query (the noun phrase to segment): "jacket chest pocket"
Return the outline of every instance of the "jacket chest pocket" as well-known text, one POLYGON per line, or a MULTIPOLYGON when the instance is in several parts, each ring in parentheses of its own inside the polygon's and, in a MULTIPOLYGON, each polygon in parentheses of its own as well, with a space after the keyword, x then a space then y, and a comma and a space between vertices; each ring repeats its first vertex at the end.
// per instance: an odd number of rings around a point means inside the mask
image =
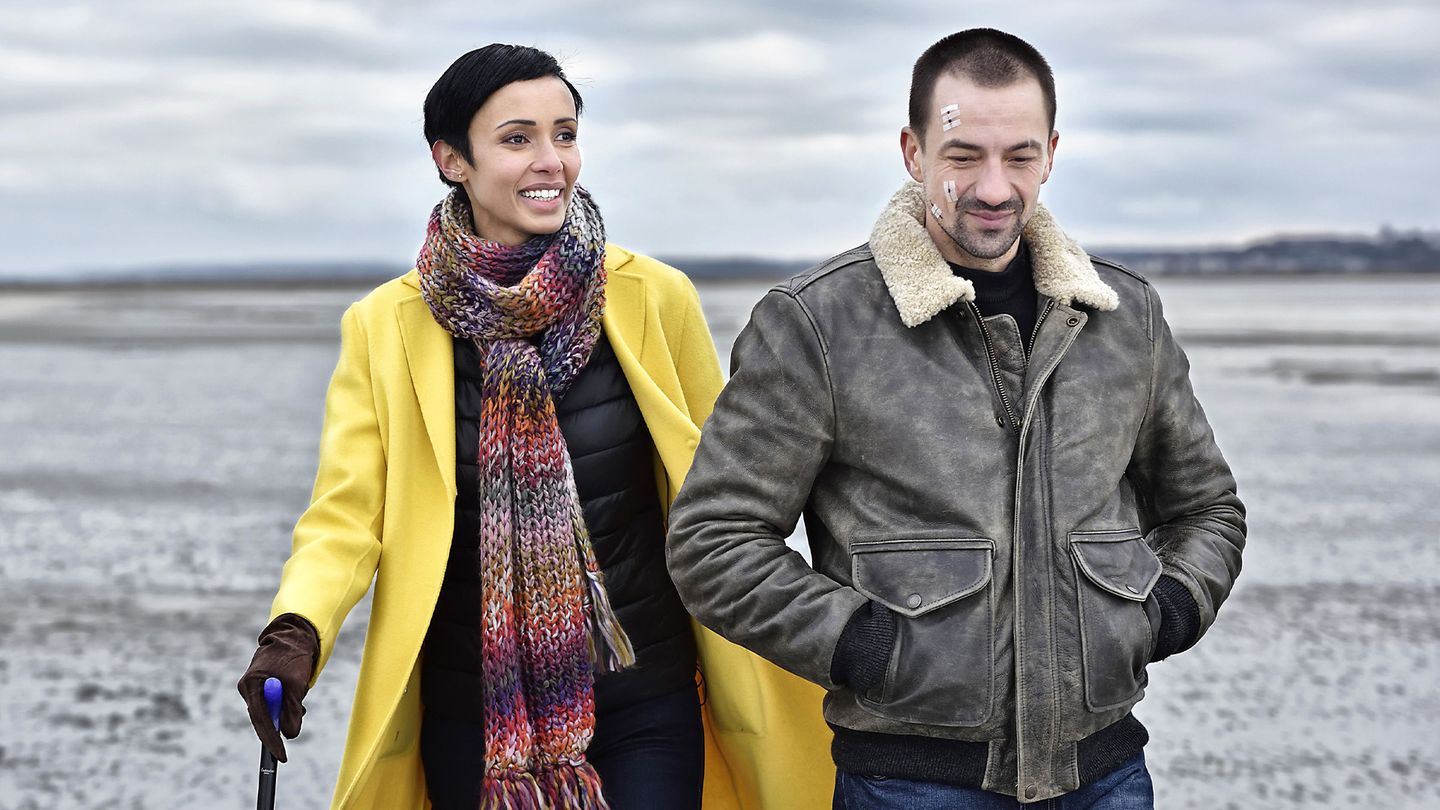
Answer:
POLYGON ((979 538, 948 539, 900 539, 858 542, 851 545, 852 582, 857 591, 898 614, 896 640, 882 686, 857 696, 861 705, 878 715, 907 722, 949 726, 981 726, 993 712, 995 640, 993 589, 991 583, 993 541, 979 538))
POLYGON ((1115 531, 1071 532, 1070 548, 1077 574, 1078 613, 1086 706, 1092 713, 1121 707, 1137 696, 1147 681, 1145 670, 1153 652, 1156 630, 1144 605, 1161 573, 1161 563, 1136 529, 1115 531))

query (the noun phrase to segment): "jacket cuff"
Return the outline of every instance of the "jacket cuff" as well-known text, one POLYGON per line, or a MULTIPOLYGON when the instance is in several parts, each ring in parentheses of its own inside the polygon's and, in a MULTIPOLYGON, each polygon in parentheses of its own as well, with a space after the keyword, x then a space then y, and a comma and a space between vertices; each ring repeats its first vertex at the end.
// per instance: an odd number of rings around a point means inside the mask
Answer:
POLYGON ((832 661, 830 676, 832 681, 858 692, 864 692, 881 683, 888 668, 889 660, 894 645, 897 627, 894 613, 874 602, 867 602, 854 612, 840 635, 832 661))
POLYGON ((1152 591, 1160 610, 1161 620, 1153 660, 1158 661, 1189 648, 1198 638, 1200 627, 1200 613, 1198 605, 1188 590, 1179 580, 1166 575, 1160 578, 1152 591))

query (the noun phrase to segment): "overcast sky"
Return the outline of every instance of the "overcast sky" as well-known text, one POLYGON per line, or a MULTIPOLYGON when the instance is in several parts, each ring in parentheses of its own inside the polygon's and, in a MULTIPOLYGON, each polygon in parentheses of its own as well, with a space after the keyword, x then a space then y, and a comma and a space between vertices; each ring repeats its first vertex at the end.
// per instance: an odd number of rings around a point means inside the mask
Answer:
POLYGON ((0 0, 0 274, 41 273, 168 262, 333 259, 407 262, 414 258, 429 210, 442 193, 421 134, 421 102, 430 85, 457 55, 495 40, 532 45, 556 53, 586 97, 583 183, 596 194, 612 240, 651 254, 822 257, 863 242, 883 201, 905 179, 898 146, 912 61, 935 39, 962 28, 991 25, 1019 35, 1045 53, 1057 75, 1060 141, 1055 171, 1041 195, 1067 230, 1088 245, 1234 242, 1280 231, 1372 232, 1380 226, 1440 228, 1440 4, 1425 0, 1361 3, 1318 0, 1188 3, 1117 0, 1007 4, 882 2, 443 2, 367 0, 0 0))

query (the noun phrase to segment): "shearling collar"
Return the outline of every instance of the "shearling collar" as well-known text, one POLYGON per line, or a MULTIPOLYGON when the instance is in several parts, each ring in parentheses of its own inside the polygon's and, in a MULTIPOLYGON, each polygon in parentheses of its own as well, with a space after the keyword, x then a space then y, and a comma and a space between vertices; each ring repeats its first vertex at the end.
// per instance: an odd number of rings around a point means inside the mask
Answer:
MULTIPOLYGON (((920 183, 910 181, 895 193, 878 219, 869 240, 873 255, 903 322, 909 327, 919 326, 958 301, 973 301, 976 293, 970 280, 956 276, 933 242, 924 225, 925 200, 920 183)), ((1117 293, 1099 278, 1087 253, 1061 230, 1044 206, 1038 206, 1021 237, 1029 247, 1036 290, 1063 305, 1078 303, 1106 312, 1118 308, 1117 293)))

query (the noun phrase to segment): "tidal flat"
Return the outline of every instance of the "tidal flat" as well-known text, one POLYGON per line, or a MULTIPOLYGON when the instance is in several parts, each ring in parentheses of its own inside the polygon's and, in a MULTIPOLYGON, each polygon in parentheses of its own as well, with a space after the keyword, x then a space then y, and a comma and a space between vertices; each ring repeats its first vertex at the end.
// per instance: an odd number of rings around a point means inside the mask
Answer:
MULTIPOLYGON (((259 750, 234 684, 250 659, 314 473, 324 391, 337 354, 339 315, 364 287, 217 287, 0 290, 0 808, 242 808, 253 803, 259 750)), ((1193 379, 1249 509, 1250 538, 1240 582, 1210 633, 1194 649, 1151 668, 1148 697, 1136 710, 1153 735, 1147 753, 1161 808, 1440 808, 1440 400, 1440 273, 1429 276, 1157 279, 1169 322, 1191 359, 1193 379)), ((351 614, 333 659, 308 699, 304 728, 279 776, 279 806, 317 808, 327 805, 336 774, 369 609, 365 600, 351 614)), ((699 288, 722 358, 767 284, 706 282, 699 288)))

